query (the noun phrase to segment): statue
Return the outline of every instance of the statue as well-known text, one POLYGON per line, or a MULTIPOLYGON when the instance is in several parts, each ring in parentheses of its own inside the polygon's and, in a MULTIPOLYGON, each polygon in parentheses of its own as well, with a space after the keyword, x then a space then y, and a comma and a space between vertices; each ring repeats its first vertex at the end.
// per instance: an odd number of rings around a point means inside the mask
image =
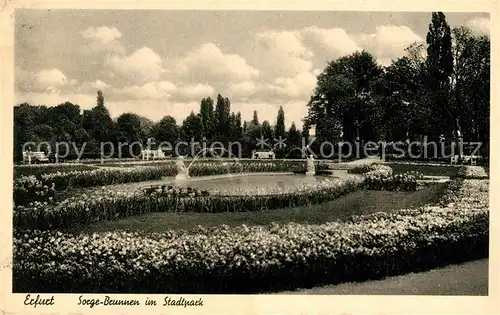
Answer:
POLYGON ((183 156, 179 156, 176 163, 177 170, 178 174, 176 176, 176 180, 185 180, 189 179, 188 169, 184 164, 184 160, 183 156))
POLYGON ((315 173, 315 171, 314 158, 312 154, 307 158, 307 168, 306 175, 314 175, 315 173))

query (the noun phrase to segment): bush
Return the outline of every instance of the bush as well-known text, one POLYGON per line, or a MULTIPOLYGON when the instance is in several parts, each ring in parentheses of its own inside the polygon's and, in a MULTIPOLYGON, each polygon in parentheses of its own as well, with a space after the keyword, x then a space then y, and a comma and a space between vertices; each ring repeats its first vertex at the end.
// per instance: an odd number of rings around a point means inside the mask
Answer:
POLYGON ((40 175, 53 173, 62 172, 61 173, 73 171, 85 171, 97 169, 99 167, 95 166, 72 163, 62 163, 58 164, 44 164, 22 165, 14 165, 14 178, 18 178, 22 176, 28 176, 33 175, 40 179, 40 175))
POLYGON ((357 178, 347 180, 338 180, 326 181, 312 186, 307 189, 291 193, 245 196, 233 196, 211 195, 182 192, 178 193, 174 190, 163 190, 153 194, 149 192, 119 193, 103 188, 101 192, 67 199, 55 205, 51 204, 35 203, 30 206, 17 206, 14 210, 14 227, 21 229, 60 229, 72 227, 76 225, 85 225, 104 220, 113 220, 139 214, 151 212, 206 212, 210 213, 225 212, 257 211, 302 206, 330 201, 361 188, 362 180, 357 178))
POLYGON ((50 200, 54 198, 55 194, 55 185, 53 184, 50 186, 46 185, 34 176, 25 176, 14 181, 13 194, 13 200, 16 205, 28 204, 37 201, 41 202, 50 200))
POLYGON ((488 179, 489 177, 484 167, 480 166, 463 166, 461 167, 460 167, 455 177, 457 178, 476 179, 488 179))
POLYGON ((161 234, 140 235, 136 233, 114 232, 74 235, 57 232, 19 231, 14 234, 13 265, 13 292, 36 292, 139 293, 249 293, 287 289, 329 283, 375 279, 488 256, 489 210, 484 202, 487 192, 482 191, 476 202, 461 198, 465 184, 465 191, 475 187, 459 181, 452 184, 445 197, 456 202, 451 206, 426 206, 414 209, 352 217, 347 220, 318 225, 294 224, 229 228, 224 226, 209 229, 201 227, 191 231, 171 231, 161 234))
POLYGON ((417 181, 415 175, 406 174, 399 174, 387 176, 372 175, 368 175, 365 180, 364 185, 364 189, 375 190, 398 191, 415 191, 417 188, 417 181))
MULTIPOLYGON (((50 186, 54 183, 57 190, 61 190, 75 188, 80 188, 154 180, 158 180, 166 176, 173 177, 177 175, 177 170, 174 163, 168 163, 152 166, 142 166, 119 168, 102 168, 87 170, 76 170, 64 172, 59 171, 48 174, 43 174, 38 176, 44 185, 50 186)), ((306 161, 279 161, 255 161, 243 163, 237 162, 224 162, 220 163, 208 162, 198 162, 192 165, 189 169, 189 174, 194 177, 199 176, 221 175, 231 173, 277 172, 305 172, 306 168, 306 161)), ((316 165, 317 170, 326 169, 326 163, 321 162, 317 162, 316 165)), ((20 180, 24 180, 21 175, 20 180)))

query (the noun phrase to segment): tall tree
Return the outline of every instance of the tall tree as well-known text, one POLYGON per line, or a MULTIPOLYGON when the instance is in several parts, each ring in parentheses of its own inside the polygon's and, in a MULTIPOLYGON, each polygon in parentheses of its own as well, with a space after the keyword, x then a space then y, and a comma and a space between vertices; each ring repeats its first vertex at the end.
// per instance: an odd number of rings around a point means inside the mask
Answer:
POLYGON ((103 107, 104 105, 104 99, 103 94, 101 90, 98 90, 97 95, 97 106, 99 106, 103 107))
POLYGON ((196 141, 201 141, 204 133, 203 130, 204 127, 201 115, 197 115, 191 112, 189 116, 184 119, 181 129, 183 138, 185 141, 189 142, 193 139, 196 141))
POLYGON ((110 115, 109 111, 105 106, 104 97, 101 91, 97 91, 97 102, 96 106, 89 111, 84 111, 83 123, 85 128, 93 139, 98 143, 101 142, 106 142, 114 140, 115 136, 115 127, 112 119, 110 115))
POLYGON ((289 143, 292 148, 295 147, 300 147, 301 145, 301 136, 300 131, 298 131, 296 127, 295 122, 292 122, 291 126, 288 132, 287 138, 287 142, 289 143))
POLYGON ((461 131, 459 122, 457 109, 450 100, 451 88, 451 76, 453 72, 452 38, 450 29, 445 16, 442 12, 432 12, 432 18, 426 38, 427 46, 427 57, 426 61, 427 79, 427 84, 430 101, 435 113, 434 117, 439 118, 439 121, 434 121, 437 125, 442 127, 442 132, 447 132, 446 127, 452 125, 452 132, 456 138, 461 131))
POLYGON ((169 116, 165 116, 157 123, 153 126, 152 131, 152 135, 155 139, 157 143, 166 142, 170 143, 173 149, 179 138, 179 128, 174 117, 169 116))
POLYGON ((200 114, 202 121, 203 125, 204 135, 207 139, 212 139, 214 135, 215 120, 214 117, 214 100, 209 97, 201 99, 200 110, 200 114))
POLYGON ((227 140, 229 133, 229 129, 230 107, 230 102, 228 98, 224 98, 221 94, 218 94, 217 99, 215 111, 216 127, 216 134, 219 140, 227 140))
POLYGON ((262 135, 264 139, 268 139, 270 144, 272 143, 271 140, 272 138, 273 140, 273 132, 272 128, 270 124, 267 120, 264 120, 262 124, 262 135))
POLYGON ((306 124, 316 126, 317 136, 329 141, 338 140, 342 130, 345 138, 353 140, 358 136, 365 140, 374 140, 378 139, 377 127, 380 123, 381 112, 374 102, 374 86, 382 72, 382 68, 378 66, 373 56, 365 51, 361 51, 329 62, 326 68, 318 77, 317 85, 308 104, 309 111, 306 124))
POLYGON ((146 136, 143 132, 143 130, 141 127, 141 118, 137 114, 131 113, 124 113, 118 117, 116 122, 117 132, 117 141, 123 143, 128 143, 129 145, 123 147, 121 153, 125 156, 132 153, 136 155, 140 154, 140 147, 136 145, 132 146, 134 147, 129 146, 133 143, 141 143, 145 141, 146 136), (134 151, 125 151, 128 149, 132 149, 134 151))
POLYGON ((254 126, 258 126, 260 125, 257 112, 255 109, 253 113, 253 119, 252 117, 251 124, 253 124, 254 126))
POLYGON ((284 138, 285 136, 285 120, 284 111, 282 106, 281 105, 278 111, 276 123, 275 128, 275 136, 284 138))

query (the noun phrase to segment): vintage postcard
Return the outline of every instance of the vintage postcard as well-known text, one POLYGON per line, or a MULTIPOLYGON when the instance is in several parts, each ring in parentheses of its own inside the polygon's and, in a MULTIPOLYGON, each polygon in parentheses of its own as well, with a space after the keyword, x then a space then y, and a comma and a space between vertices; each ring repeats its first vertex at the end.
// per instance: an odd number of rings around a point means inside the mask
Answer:
POLYGON ((248 2, 244 3, 64 3, 7 2, 2 11, 2 195, 4 202, 2 218, 0 314, 237 314, 381 314, 428 313, 499 314, 498 295, 498 206, 493 195, 498 111, 498 2, 452 2, 428 4, 361 1, 329 4, 248 2))

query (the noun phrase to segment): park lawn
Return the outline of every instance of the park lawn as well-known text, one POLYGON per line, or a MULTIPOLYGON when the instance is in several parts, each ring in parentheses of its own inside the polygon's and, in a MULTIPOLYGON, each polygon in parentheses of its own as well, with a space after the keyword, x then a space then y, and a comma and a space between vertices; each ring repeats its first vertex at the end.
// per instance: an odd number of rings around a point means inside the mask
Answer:
POLYGON ((444 176, 451 177, 456 175, 460 167, 456 166, 452 166, 444 165, 440 166, 434 165, 423 165, 425 164, 419 165, 403 164, 393 163, 385 163, 385 165, 389 166, 393 169, 393 173, 396 174, 413 171, 421 172, 425 176, 444 176))
POLYGON ((189 229, 195 228, 199 225, 206 227, 217 226, 224 224, 230 226, 249 225, 267 225, 273 222, 283 224, 291 222, 311 224, 319 224, 344 218, 353 215, 359 215, 380 212, 387 212, 400 209, 412 208, 437 201, 447 184, 439 183, 415 192, 367 191, 357 191, 333 201, 327 203, 294 208, 252 212, 218 213, 150 213, 134 216, 113 221, 102 221, 86 227, 73 228, 73 232, 100 232, 120 230, 145 233, 156 232, 162 233, 168 230, 189 229))
POLYGON ((329 285, 311 288, 280 292, 277 294, 300 294, 323 295, 455 295, 484 296, 488 296, 488 258, 479 260, 458 264, 421 272, 386 278, 381 280, 361 282, 344 283, 336 285, 329 285))

